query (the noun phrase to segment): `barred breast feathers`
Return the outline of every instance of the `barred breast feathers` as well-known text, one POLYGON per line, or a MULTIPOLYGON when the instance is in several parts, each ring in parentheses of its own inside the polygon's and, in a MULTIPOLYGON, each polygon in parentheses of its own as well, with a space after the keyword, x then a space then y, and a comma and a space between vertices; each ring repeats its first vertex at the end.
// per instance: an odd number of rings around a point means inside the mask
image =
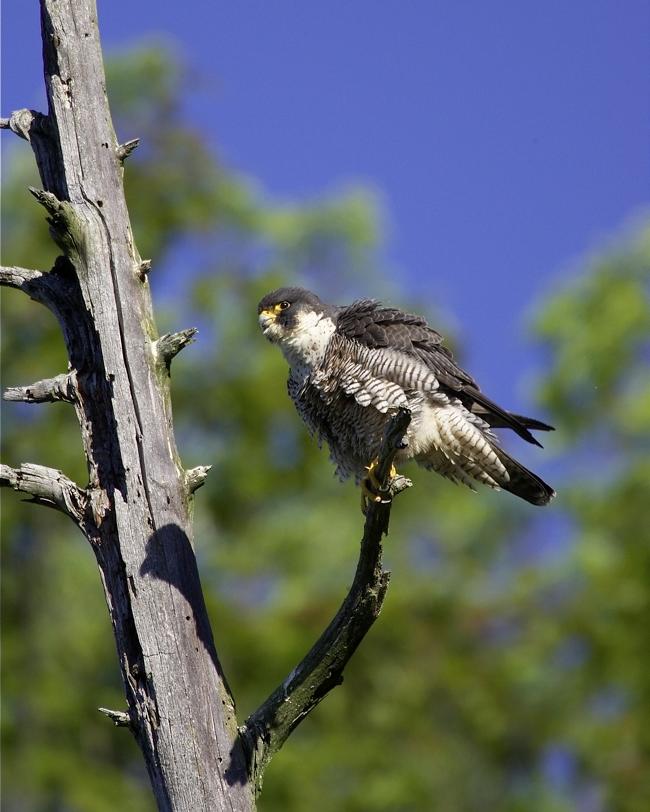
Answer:
POLYGON ((330 339, 322 364, 311 373, 310 381, 319 391, 323 399, 329 403, 339 390, 353 397, 360 406, 371 406, 383 413, 409 404, 408 393, 419 392, 433 394, 437 392, 439 384, 435 374, 415 358, 389 348, 374 349, 368 347, 335 332, 330 339))
POLYGON ((470 486, 472 479, 496 489, 510 478, 498 452, 498 441, 485 422, 468 411, 459 401, 454 399, 445 404, 428 402, 423 404, 415 419, 416 423, 409 437, 409 455, 426 468, 434 470, 453 481, 458 481, 470 486))
MULTIPOLYGON (((321 366, 312 371, 306 384, 317 390, 325 408, 329 404, 335 409, 337 396, 342 392, 353 397, 360 407, 372 407, 382 414, 404 405, 413 412, 413 421, 407 435, 408 447, 400 456, 412 458, 425 467, 433 469, 450 479, 471 486, 472 479, 496 488, 509 477, 496 449, 498 440, 483 419, 466 409, 460 400, 440 390, 437 376, 419 360, 389 348, 370 348, 335 333, 331 338, 321 366)), ((305 404, 303 419, 320 433, 314 423, 314 405, 310 408, 305 404)))

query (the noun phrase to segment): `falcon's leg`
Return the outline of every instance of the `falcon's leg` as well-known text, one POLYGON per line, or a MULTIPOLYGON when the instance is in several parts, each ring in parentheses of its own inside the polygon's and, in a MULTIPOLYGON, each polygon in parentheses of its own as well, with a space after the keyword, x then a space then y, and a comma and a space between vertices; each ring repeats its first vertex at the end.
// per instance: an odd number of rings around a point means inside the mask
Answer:
MULTIPOLYGON (((379 461, 376 457, 366 469, 368 473, 362 480, 360 484, 361 490, 361 509, 363 514, 366 515, 371 502, 382 502, 383 498, 381 494, 381 484, 377 479, 374 472, 379 461)), ((397 471, 394 465, 391 465, 389 476, 392 481, 397 475, 397 471)))

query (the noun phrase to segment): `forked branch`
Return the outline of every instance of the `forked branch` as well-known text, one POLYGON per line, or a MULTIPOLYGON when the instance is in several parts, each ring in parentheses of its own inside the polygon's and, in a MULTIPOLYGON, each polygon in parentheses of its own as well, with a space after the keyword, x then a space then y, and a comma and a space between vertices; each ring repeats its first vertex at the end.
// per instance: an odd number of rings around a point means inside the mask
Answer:
POLYGON ((356 574, 349 592, 333 620, 309 652, 285 680, 248 719, 240 732, 249 753, 251 775, 259 793, 265 768, 295 728, 332 689, 343 681, 343 670, 356 649, 379 615, 391 575, 382 567, 382 536, 387 533, 393 496, 411 485, 410 481, 400 476, 390 479, 390 471, 395 455, 400 448, 411 419, 409 410, 401 409, 387 425, 375 474, 382 487, 380 494, 384 499, 371 503, 367 513, 356 574))

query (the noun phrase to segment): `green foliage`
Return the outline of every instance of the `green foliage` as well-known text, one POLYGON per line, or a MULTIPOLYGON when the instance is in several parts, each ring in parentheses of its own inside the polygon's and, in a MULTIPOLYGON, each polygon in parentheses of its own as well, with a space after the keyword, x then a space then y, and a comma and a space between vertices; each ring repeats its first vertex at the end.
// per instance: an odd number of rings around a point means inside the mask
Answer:
MULTIPOLYGON (((471 493, 415 471, 416 485, 396 503, 386 555, 394 575, 383 614, 346 670, 346 679, 296 732, 269 768, 259 809, 369 812, 492 809, 508 812, 558 812, 582 808, 637 812, 649 808, 647 629, 649 599, 648 508, 650 399, 647 377, 650 230, 641 230, 584 269, 539 309, 537 333, 547 347, 549 372, 540 385, 540 398, 560 430, 554 445, 563 479, 555 505, 542 514, 501 494, 471 493)), ((187 466, 210 463, 215 467, 195 502, 197 553, 215 637, 242 719, 285 677, 334 614, 352 577, 361 531, 357 491, 334 480, 325 454, 307 436, 286 395, 285 362, 259 335, 254 307, 262 294, 279 283, 314 279, 335 298, 364 292, 364 279, 378 263, 379 208, 368 191, 352 190, 308 205, 274 204, 254 183, 224 167, 179 114, 184 75, 172 53, 156 44, 119 55, 108 74, 118 130, 123 140, 139 134, 143 144, 127 163, 125 177, 135 236, 142 255, 153 259, 152 279, 162 328, 201 327, 199 342, 173 362, 173 394, 178 444, 187 466)), ((3 494, 3 799, 6 810, 151 810, 151 795, 139 754, 128 733, 113 729, 95 707, 124 705, 111 631, 91 552, 66 519, 3 494)), ((4 461, 52 464, 83 483, 86 475, 76 418, 68 405, 34 406, 4 405, 4 461)), ((58 328, 49 313, 15 292, 2 293, 5 386, 58 374, 67 364, 58 328)), ((16 149, 4 192, 5 262, 46 268, 55 256, 38 208, 23 189, 35 181, 25 146, 16 149)))
POLYGON ((554 362, 553 373, 543 385, 541 394, 546 406, 563 414, 563 428, 573 438, 592 432, 593 424, 600 425, 604 414, 608 415, 607 427, 623 439, 629 435, 641 437, 648 426, 648 395, 647 356, 642 360, 650 344, 650 309, 648 305, 650 286, 648 271, 650 260, 650 228, 646 224, 630 237, 626 245, 594 260, 589 275, 556 296, 539 319, 538 330, 552 350, 554 362), (632 413, 633 425, 628 424, 632 413))
POLYGON ((578 719, 568 717, 564 733, 568 742, 583 755, 585 772, 597 773, 610 808, 639 811, 650 806, 650 738, 647 725, 650 696, 648 668, 647 624, 650 619, 650 500, 650 399, 648 395, 648 361, 650 346, 650 226, 646 219, 622 243, 592 261, 589 272, 553 299, 538 320, 538 331, 550 347, 555 361, 553 371, 541 389, 541 396, 563 421, 565 447, 574 449, 572 485, 567 494, 567 509, 576 529, 571 563, 581 583, 564 608, 563 623, 582 642, 584 659, 571 705, 584 711, 578 719))

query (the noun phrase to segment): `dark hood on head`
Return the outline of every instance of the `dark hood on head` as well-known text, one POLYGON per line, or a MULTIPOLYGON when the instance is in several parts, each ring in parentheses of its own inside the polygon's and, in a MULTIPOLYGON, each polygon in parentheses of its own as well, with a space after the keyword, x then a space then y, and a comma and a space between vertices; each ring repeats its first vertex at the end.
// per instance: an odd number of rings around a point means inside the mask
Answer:
POLYGON ((260 301, 258 305, 258 314, 264 310, 271 309, 277 304, 284 301, 288 302, 292 305, 302 305, 309 309, 325 312, 330 312, 335 309, 325 303, 315 294, 303 288, 297 287, 281 287, 265 295, 260 301))

